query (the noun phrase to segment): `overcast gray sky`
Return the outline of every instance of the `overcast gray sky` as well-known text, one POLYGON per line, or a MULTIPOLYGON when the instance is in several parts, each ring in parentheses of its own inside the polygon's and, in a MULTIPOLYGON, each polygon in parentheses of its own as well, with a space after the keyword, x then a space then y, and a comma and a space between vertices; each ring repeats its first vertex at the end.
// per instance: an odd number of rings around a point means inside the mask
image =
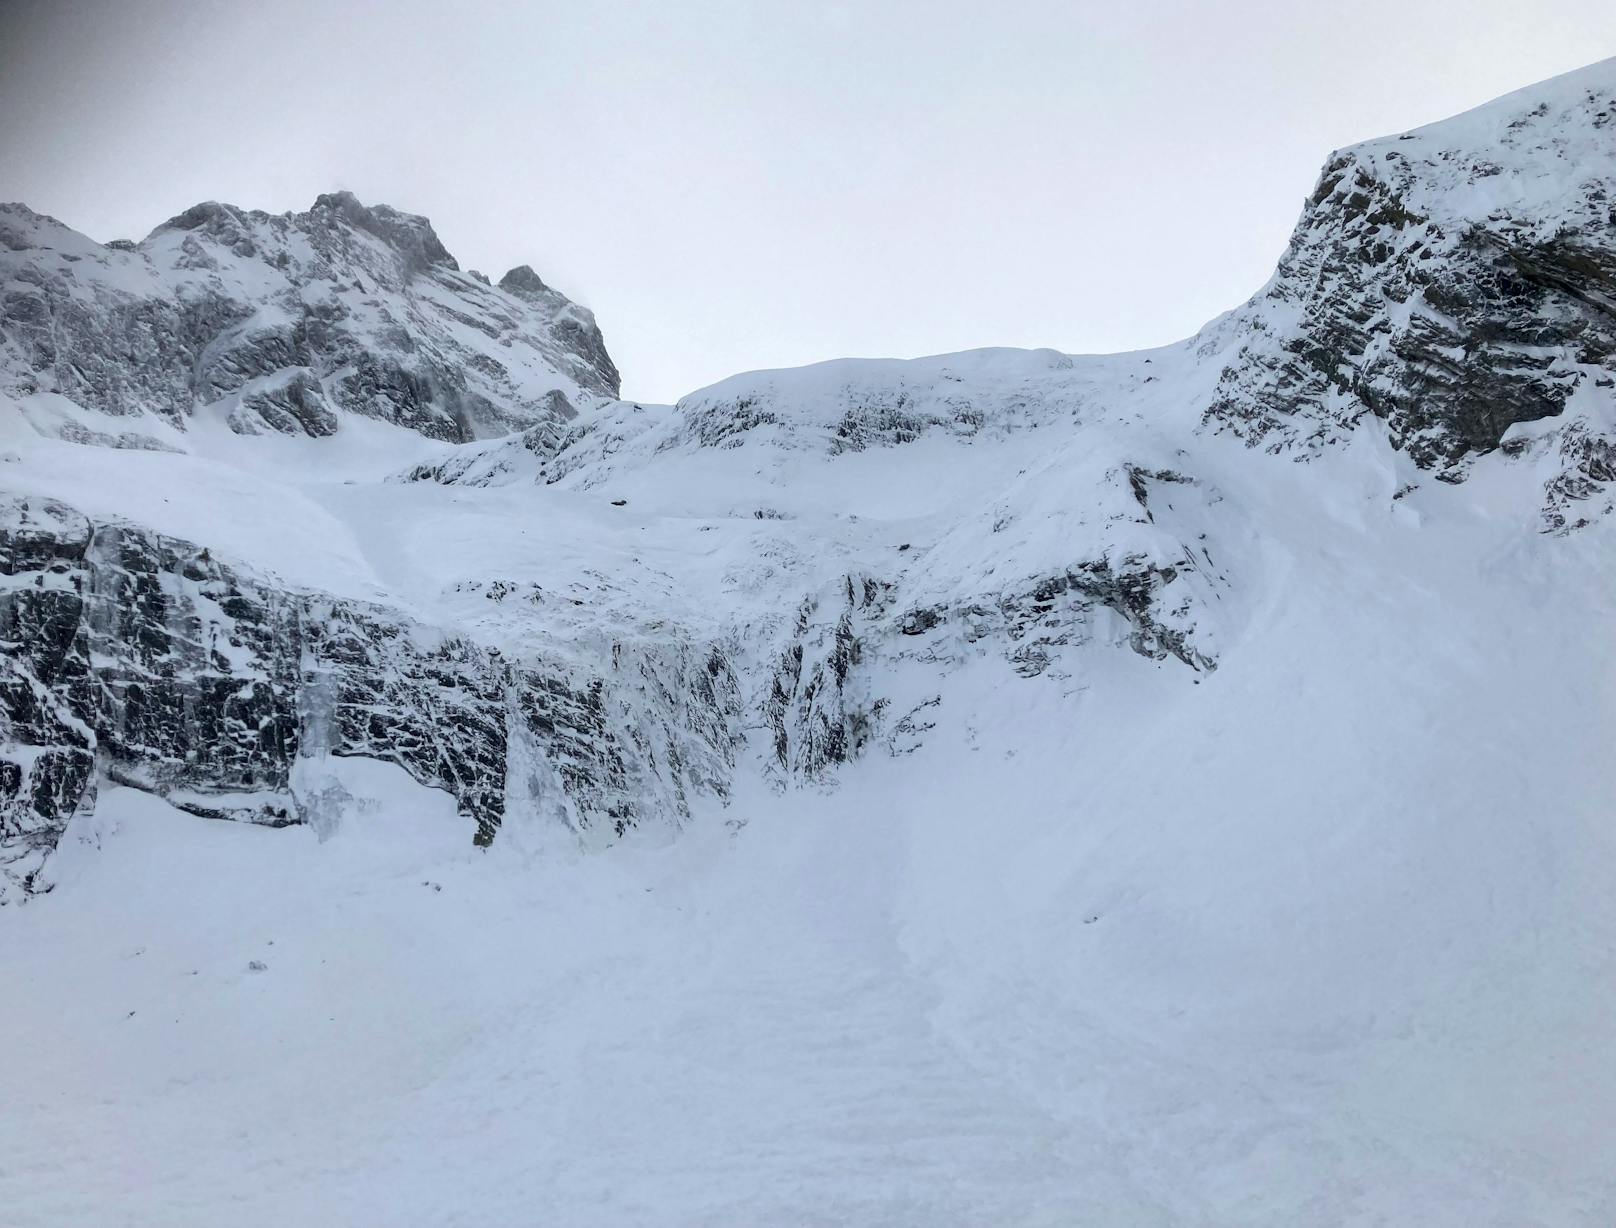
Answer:
POLYGON ((916 355, 998 343, 1097 352, 1169 342, 1244 298, 1264 281, 1330 148, 1423 123, 1616 52, 1616 5, 1607 0, 1416 0, 1049 3, 1036 0, 819 4, 746 2, 560 3, 133 0, 0 0, 0 199, 19 199, 99 239, 141 236, 166 217, 206 198, 275 211, 303 208, 334 187, 429 216, 460 263, 495 274, 521 262, 596 311, 631 398, 665 401, 733 372, 848 355, 916 355))

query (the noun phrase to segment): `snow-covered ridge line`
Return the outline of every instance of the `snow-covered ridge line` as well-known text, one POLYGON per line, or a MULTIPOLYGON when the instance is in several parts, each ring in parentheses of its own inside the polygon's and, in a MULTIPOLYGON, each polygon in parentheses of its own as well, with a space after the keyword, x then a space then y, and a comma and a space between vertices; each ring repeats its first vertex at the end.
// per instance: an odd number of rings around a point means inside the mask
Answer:
POLYGON ((1228 433, 1267 452, 1308 460, 1371 420, 1385 422, 1392 445, 1441 481, 1462 481, 1481 456, 1529 456, 1540 481, 1539 505, 1520 509, 1550 531, 1578 527, 1609 508, 1616 430, 1616 120, 1616 65, 1613 59, 1438 124, 1340 150, 1329 158, 1273 278, 1256 296, 1180 345, 1106 356, 992 349, 909 360, 852 359, 738 375, 683 397, 670 411, 608 405, 560 431, 546 427, 407 472, 406 477, 472 485, 529 481, 598 484, 604 472, 651 465, 668 449, 756 446, 834 455, 909 443, 934 430, 962 439, 1076 424, 1185 440, 1200 432, 1228 433))

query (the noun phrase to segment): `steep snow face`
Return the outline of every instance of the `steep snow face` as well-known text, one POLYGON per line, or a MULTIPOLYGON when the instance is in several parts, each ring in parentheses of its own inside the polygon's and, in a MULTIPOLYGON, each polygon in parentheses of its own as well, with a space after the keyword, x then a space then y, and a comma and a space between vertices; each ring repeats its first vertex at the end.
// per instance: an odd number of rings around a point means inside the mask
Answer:
POLYGON ((238 434, 332 435, 353 414, 397 424, 434 438, 457 441, 499 434, 545 420, 564 419, 594 398, 616 396, 619 379, 590 313, 547 286, 526 266, 511 270, 496 288, 483 276, 462 272, 425 219, 339 193, 320 197, 306 213, 273 216, 214 203, 199 205, 164 224, 141 243, 101 245, 19 205, 0 206, 0 383, 39 429, 71 440, 128 447, 188 447, 185 432, 197 420, 222 423, 238 434))

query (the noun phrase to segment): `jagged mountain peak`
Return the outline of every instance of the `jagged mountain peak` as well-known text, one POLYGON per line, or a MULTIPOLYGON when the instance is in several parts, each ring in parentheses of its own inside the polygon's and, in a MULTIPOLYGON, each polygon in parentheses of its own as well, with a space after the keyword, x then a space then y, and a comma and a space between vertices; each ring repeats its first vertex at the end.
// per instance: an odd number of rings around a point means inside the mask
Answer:
POLYGON ((168 230, 208 232, 227 243, 238 243, 246 231, 280 223, 274 228, 307 231, 350 228, 379 238, 402 257, 408 272, 418 272, 435 267, 459 271, 459 264, 443 245, 429 219, 382 204, 366 206, 349 190, 320 194, 307 212, 272 215, 260 210, 247 210, 215 201, 201 202, 157 226, 148 240, 168 230))
POLYGON ((1616 123, 1616 57, 1610 57, 1522 88, 1453 115, 1411 129, 1359 142, 1344 148, 1369 153, 1395 150, 1404 155, 1431 155, 1445 162, 1466 156, 1489 166, 1496 165, 1508 174, 1532 169, 1532 165, 1565 158, 1584 144, 1588 136, 1616 123))
POLYGON ((618 374, 592 314, 551 287, 499 289, 461 270, 426 218, 338 192, 320 196, 307 212, 274 215, 218 202, 201 202, 157 227, 140 243, 102 245, 22 205, 0 211, 0 272, 7 280, 0 330, 0 386, 37 430, 78 442, 124 447, 191 449, 193 423, 218 420, 236 434, 332 435, 353 417, 374 419, 450 442, 492 436, 573 414, 581 404, 618 395, 618 374))
POLYGON ((439 266, 458 271, 460 266, 442 244, 428 219, 422 216, 402 212, 384 204, 368 207, 359 202, 352 192, 341 191, 319 196, 310 214, 317 216, 326 211, 350 225, 381 237, 403 253, 413 268, 439 266))
POLYGON ((525 296, 545 293, 551 290, 529 265, 523 264, 510 269, 499 281, 500 288, 525 296))

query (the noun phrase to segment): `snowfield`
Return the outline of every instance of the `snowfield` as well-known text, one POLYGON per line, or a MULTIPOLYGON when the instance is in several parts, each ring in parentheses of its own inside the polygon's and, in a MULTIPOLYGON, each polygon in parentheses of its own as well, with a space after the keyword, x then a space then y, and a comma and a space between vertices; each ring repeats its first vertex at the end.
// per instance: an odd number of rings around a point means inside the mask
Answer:
MULTIPOLYGON (((1597 1224, 1616 1216, 1616 1059, 1616 857, 1611 552, 1606 532, 1547 538, 1488 510, 1498 495, 1472 483, 1416 514, 1386 500, 1391 450, 1367 443, 1326 463, 1265 466, 1243 510, 1266 529, 1231 566, 1262 592, 1209 675, 1116 648, 1092 653, 1081 677, 1022 681, 991 657, 948 668, 947 700, 920 750, 848 765, 830 792, 746 789, 669 843, 643 839, 587 855, 556 829, 514 827, 480 851, 449 800, 385 764, 329 759, 350 796, 332 835, 206 822, 119 788, 69 830, 53 892, 3 916, 0 1034, 9 1037, 0 1191, 9 1223, 680 1224, 1597 1224)), ((560 575, 571 557, 605 558, 605 540, 578 546, 586 505, 564 492, 428 488, 441 535, 479 541, 491 523, 568 526, 533 574, 560 575)), ((664 519, 614 526, 604 496, 594 517, 619 539, 673 534, 664 519)), ((374 582, 407 570, 382 538, 374 582)), ((381 487, 405 518, 422 487, 381 487)), ((682 560, 686 582, 721 569, 700 556, 682 560)), ((672 572, 674 559, 643 550, 640 565, 672 572)))
MULTIPOLYGON (((344 409, 332 434, 240 433, 219 413, 134 417, 163 447, 105 446, 108 417, 12 369, 0 387, 0 602, 7 638, 0 906, 0 1223, 11 1226, 849 1225, 1590 1226, 1616 1224, 1616 517, 1609 514, 1616 403, 1604 305, 1553 280, 1606 259, 1592 204, 1616 181, 1615 60, 1441 124, 1336 155, 1273 284, 1184 344, 1111 357, 1003 350, 743 374, 664 407, 578 395, 577 414, 549 415, 547 355, 511 435, 449 443, 443 414, 416 406, 428 428, 344 409), (1444 367, 1437 309, 1407 286, 1474 281, 1461 226, 1506 215, 1518 238, 1499 292, 1452 308, 1512 313, 1475 353, 1444 367), (195 732, 196 687, 224 682, 296 719, 249 781, 195 732), (40 764, 69 750, 95 762, 94 784, 53 810, 40 764), (361 609, 371 621, 335 646, 310 633, 311 611, 361 609), (1314 387, 1325 349, 1365 380, 1314 387), (410 723, 475 692, 478 718, 410 723), (304 636, 283 661, 254 637, 267 626, 304 636), (124 626, 112 594, 134 594, 158 613, 124 626), (153 695, 184 664, 173 723, 153 695), (491 773, 504 808, 489 816, 475 772, 491 773), (1454 370, 1486 375, 1486 414, 1454 370), (59 426, 97 420, 99 444, 59 426)), ((462 290, 500 314, 517 309, 444 255, 425 294, 441 332, 462 290)), ((291 225, 226 209, 210 226, 291 225)), ((572 307, 541 285, 531 301, 564 321, 572 307)), ((392 249, 361 235, 367 272, 392 249)))

